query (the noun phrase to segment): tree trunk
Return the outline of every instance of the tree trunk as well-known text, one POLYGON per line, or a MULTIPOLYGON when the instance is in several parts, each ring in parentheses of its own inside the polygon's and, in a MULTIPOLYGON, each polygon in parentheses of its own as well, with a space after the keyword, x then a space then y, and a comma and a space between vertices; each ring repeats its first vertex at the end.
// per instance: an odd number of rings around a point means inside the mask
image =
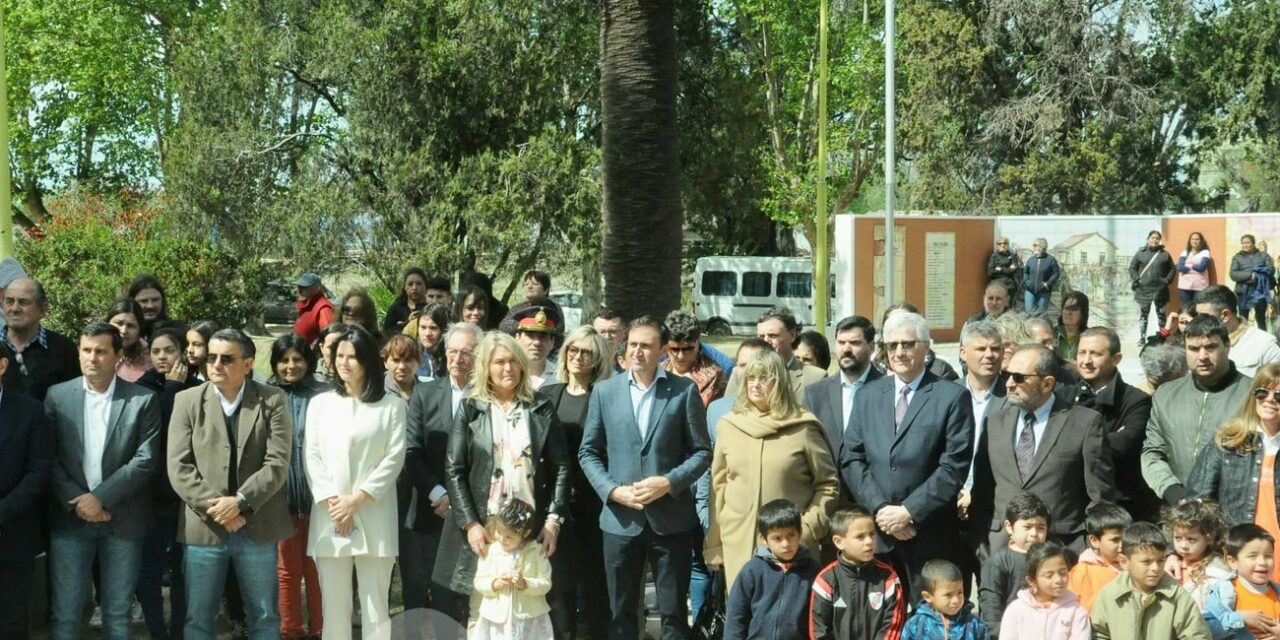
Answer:
POLYGON ((683 219, 680 193, 676 98, 676 61, 673 0, 602 0, 601 55, 602 140, 604 225, 602 258, 606 304, 628 318, 648 314, 660 317, 679 306, 683 219))

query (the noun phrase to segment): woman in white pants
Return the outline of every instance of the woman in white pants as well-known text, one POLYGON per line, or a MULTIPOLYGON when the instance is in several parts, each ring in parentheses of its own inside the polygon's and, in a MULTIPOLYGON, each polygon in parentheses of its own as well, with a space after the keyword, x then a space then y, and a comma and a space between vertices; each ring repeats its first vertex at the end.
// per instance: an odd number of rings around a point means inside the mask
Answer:
POLYGON ((364 328, 350 327, 340 336, 329 355, 336 375, 335 388, 312 399, 307 413, 306 471, 314 499, 307 552, 314 557, 320 579, 325 620, 323 640, 346 640, 352 637, 352 570, 357 578, 362 618, 362 635, 365 639, 390 637, 388 598, 392 572, 398 548, 396 481, 404 462, 405 403, 402 399, 385 393, 383 366, 375 339, 364 328))

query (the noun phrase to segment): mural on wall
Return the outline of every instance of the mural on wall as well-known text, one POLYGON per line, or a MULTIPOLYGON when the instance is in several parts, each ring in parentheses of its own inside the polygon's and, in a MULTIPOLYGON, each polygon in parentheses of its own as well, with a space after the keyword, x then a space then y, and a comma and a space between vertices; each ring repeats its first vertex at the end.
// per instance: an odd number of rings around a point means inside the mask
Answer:
MULTIPOLYGON (((1159 218, 1133 216, 1129 217, 1005 217, 997 220, 996 237, 1007 236, 1025 265, 1035 238, 1047 239, 1048 251, 1061 264, 1062 276, 1052 296, 1049 314, 1056 321, 1062 296, 1068 291, 1077 290, 1086 294, 1090 301, 1090 324, 1111 326, 1125 339, 1137 339, 1139 309, 1131 291, 1128 269, 1134 254, 1144 246, 1149 231, 1162 228, 1159 218)), ((1148 326, 1153 333, 1158 326, 1153 310, 1148 326)), ((1182 247, 1176 247, 1169 252, 1175 257, 1182 247)))

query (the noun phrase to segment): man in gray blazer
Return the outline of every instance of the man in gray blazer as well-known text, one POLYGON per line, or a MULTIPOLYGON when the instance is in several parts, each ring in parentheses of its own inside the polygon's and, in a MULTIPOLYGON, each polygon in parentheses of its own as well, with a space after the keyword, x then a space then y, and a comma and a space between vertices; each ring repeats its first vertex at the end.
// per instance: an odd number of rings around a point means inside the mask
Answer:
POLYGON ((102 638, 123 640, 130 637, 130 611, 141 565, 144 538, 151 529, 152 510, 151 497, 152 477, 159 467, 158 448, 161 418, 158 400, 151 391, 117 378, 114 372, 122 354, 122 337, 113 325, 95 321, 80 331, 78 351, 82 377, 52 386, 45 397, 45 411, 54 446, 50 527, 51 637, 58 640, 79 639, 82 631, 82 615, 92 593, 92 568, 96 560, 101 570, 100 599, 103 623, 102 638))
POLYGON ((921 572, 926 561, 935 558, 957 561, 964 550, 956 534, 958 526, 956 499, 968 471, 973 440, 973 412, 966 390, 927 371, 926 360, 931 345, 926 319, 912 312, 898 312, 886 319, 883 333, 890 374, 878 380, 858 393, 845 437, 840 463, 842 478, 857 501, 874 514, 878 531, 877 552, 889 560, 910 589, 912 602, 917 600, 922 589, 921 572))
POLYGON ((833 458, 838 459, 843 438, 853 407, 855 397, 860 390, 884 375, 870 363, 876 348, 875 329, 870 320, 862 316, 854 315, 843 319, 836 325, 835 344, 840 374, 826 378, 814 383, 806 392, 803 399, 805 405, 819 420, 823 425, 832 449, 833 458))
POLYGON ((988 544, 991 553, 1003 547, 1008 539, 1003 527, 1003 514, 1010 500, 1021 491, 1032 492, 1048 505, 1050 510, 1049 538, 1080 551, 1084 548, 1086 509, 1100 502, 1114 499, 1114 477, 1110 450, 1107 445, 1101 415, 1096 411, 1057 400, 1054 394, 1055 381, 1052 374, 1056 366, 1053 352, 1040 345, 1024 345, 1016 351, 1008 366, 1006 387, 1008 404, 990 415, 975 461, 972 511, 976 523, 989 522, 988 544))
POLYGON ((690 635, 686 611, 694 530, 699 526, 692 487, 710 463, 710 447, 705 420, 705 409, 693 381, 668 374, 658 366, 667 337, 665 327, 657 320, 644 315, 630 322, 626 347, 629 372, 598 384, 592 391, 579 458, 584 475, 605 503, 600 519, 612 619, 610 640, 638 640, 641 629, 638 617, 644 564, 647 558, 654 575, 662 621, 662 640, 686 639, 690 635))
POLYGON ((186 640, 215 640, 215 621, 228 570, 235 570, 246 614, 250 639, 278 638, 280 626, 277 592, 277 543, 294 535, 284 487, 289 467, 293 429, 289 408, 282 390, 251 380, 256 346, 240 329, 220 329, 208 342, 208 383, 177 393, 169 426, 168 475, 184 507, 177 540, 185 545, 184 565, 187 594, 186 640))

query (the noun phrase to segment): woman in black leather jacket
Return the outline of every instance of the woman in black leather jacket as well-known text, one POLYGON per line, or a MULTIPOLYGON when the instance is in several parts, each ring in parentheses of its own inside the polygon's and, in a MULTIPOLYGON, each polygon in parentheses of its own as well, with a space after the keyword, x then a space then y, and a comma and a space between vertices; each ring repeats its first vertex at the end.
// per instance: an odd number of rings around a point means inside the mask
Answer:
POLYGON ((1275 535, 1280 529, 1276 516, 1280 511, 1280 489, 1277 484, 1280 474, 1276 473, 1277 450, 1280 446, 1280 363, 1271 363, 1257 370, 1251 389, 1240 412, 1221 427, 1212 442, 1206 444, 1198 456, 1187 483, 1188 497, 1201 497, 1213 499, 1219 503, 1230 526, 1254 522, 1275 535), (1260 499, 1269 493, 1271 497, 1269 504, 1260 504, 1260 499))
MULTIPOLYGON (((533 524, 547 556, 553 556, 562 520, 567 516, 571 482, 570 456, 555 408, 547 398, 535 395, 529 381, 527 356, 514 339, 507 335, 491 331, 479 343, 473 377, 473 390, 460 407, 450 433, 445 469, 451 517, 444 527, 432 579, 459 594, 473 594, 473 582, 478 556, 486 554, 492 541, 485 529, 486 520, 509 500, 520 500, 532 505, 535 515, 533 524)), ((472 595, 471 617, 478 615, 478 598, 472 595)))

